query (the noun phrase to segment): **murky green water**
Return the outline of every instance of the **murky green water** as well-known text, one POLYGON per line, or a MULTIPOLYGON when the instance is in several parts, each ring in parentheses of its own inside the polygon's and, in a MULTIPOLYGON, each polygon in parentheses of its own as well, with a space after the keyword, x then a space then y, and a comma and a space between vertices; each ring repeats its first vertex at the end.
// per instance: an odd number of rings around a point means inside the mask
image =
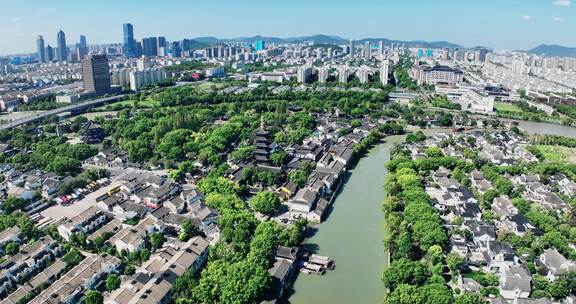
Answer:
MULTIPOLYGON (((294 304, 319 304, 323 303, 338 304, 361 304, 382 303, 385 291, 385 287, 379 278, 386 264, 386 255, 382 241, 384 233, 380 204, 384 196, 383 187, 387 172, 384 166, 389 159, 391 150, 396 144, 402 141, 402 136, 386 137, 386 142, 372 149, 350 172, 350 176, 334 203, 332 211, 326 221, 318 226, 318 232, 305 242, 317 248, 318 254, 332 257, 336 262, 336 270, 327 272, 324 276, 299 274, 294 285, 294 292, 288 301, 294 304)), ((530 133, 549 134, 576 137, 576 129, 546 123, 520 122, 520 127, 530 133)), ((428 135, 449 130, 433 129, 422 130, 428 135)))
POLYGON ((380 279, 381 274, 385 266, 386 255, 382 241, 384 230, 380 205, 384 195, 383 187, 387 172, 384 166, 390 157, 390 152, 394 145, 402 140, 402 136, 386 137, 386 142, 374 148, 350 171, 351 175, 334 202, 333 208, 331 213, 325 222, 318 226, 318 232, 305 243, 317 246, 317 254, 333 257, 336 263, 336 269, 328 272, 323 276, 299 274, 294 286, 294 294, 287 300, 295 304, 322 303, 338 304, 361 303, 381 303, 386 289, 380 279))

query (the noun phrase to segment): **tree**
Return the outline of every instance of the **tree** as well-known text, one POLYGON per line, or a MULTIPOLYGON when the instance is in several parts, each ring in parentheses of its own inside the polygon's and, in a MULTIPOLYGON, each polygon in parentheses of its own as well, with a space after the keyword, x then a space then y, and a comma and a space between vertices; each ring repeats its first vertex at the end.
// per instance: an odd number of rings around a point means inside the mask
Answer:
POLYGON ((261 213, 271 215, 281 204, 280 200, 274 193, 267 191, 260 191, 257 195, 250 199, 249 203, 252 208, 256 211, 261 213))
POLYGON ((288 159, 289 156, 287 152, 283 151, 277 151, 279 152, 275 152, 270 155, 270 159, 274 165, 279 167, 280 166, 284 164, 288 159))
POLYGON ((420 304, 424 303, 424 299, 422 299, 420 295, 416 286, 405 284, 401 284, 395 289, 390 293, 386 300, 387 304, 420 304))
POLYGON ((293 183, 299 187, 303 187, 306 182, 308 178, 308 174, 305 171, 301 170, 291 170, 288 174, 288 179, 293 183))
POLYGON ((200 234, 200 232, 196 226, 194 226, 190 220, 186 220, 181 224, 181 229, 178 235, 179 240, 185 242, 189 240, 190 238, 200 234))
POLYGON ((425 303, 444 304, 453 304, 454 298, 451 290, 443 283, 439 283, 427 284, 419 288, 419 292, 422 296, 423 299, 425 299, 425 303))
POLYGON ((150 252, 147 248, 143 248, 140 252, 140 257, 139 257, 141 262, 147 261, 150 257, 150 252))
POLYGON ((453 275, 458 271, 463 264, 465 260, 464 258, 457 253, 449 253, 446 257, 446 263, 448 267, 453 275))
POLYGON ((19 198, 12 196, 8 196, 8 198, 4 201, 2 205, 2 209, 4 209, 6 213, 11 213, 14 211, 19 210, 25 206, 26 205, 26 201, 20 198, 19 198))
POLYGON ((106 287, 108 291, 112 291, 120 287, 121 281, 118 275, 114 274, 110 274, 106 279, 106 287))
POLYGON ((382 280, 386 286, 392 290, 394 290, 397 286, 401 284, 420 285, 424 283, 428 277, 428 273, 426 269, 423 264, 418 261, 411 261, 402 257, 401 259, 393 261, 390 265, 384 272, 382 276, 382 280))
POLYGON ((568 285, 566 281, 559 279, 549 283, 548 286, 547 290, 553 298, 557 300, 567 298, 565 297, 569 294, 568 285))
POLYGON ((442 152, 441 152, 440 148, 433 146, 426 148, 425 152, 427 156, 431 158, 436 157, 440 157, 442 156, 442 152))
POLYGON ((161 248, 165 241, 166 240, 163 234, 159 232, 155 232, 150 235, 150 242, 153 248, 153 249, 157 249, 161 248))
POLYGON ((230 153, 230 158, 235 161, 244 161, 248 160, 252 158, 254 154, 255 148, 254 146, 242 146, 230 153))
POLYGON ((6 254, 13 256, 19 252, 19 246, 17 243, 13 242, 9 242, 6 246, 5 248, 6 254))
POLYGON ((427 252, 428 253, 428 257, 432 265, 434 265, 441 261, 442 257, 442 248, 438 245, 434 245, 430 247, 427 252))
POLYGON ((79 171, 81 164, 78 160, 65 156, 60 156, 58 155, 53 158, 47 166, 47 170, 48 170, 59 175, 64 175, 75 172, 79 171))
POLYGON ((467 292, 462 295, 457 297, 454 303, 457 304, 485 304, 489 303, 488 301, 483 298, 480 294, 476 293, 467 292))
POLYGON ((104 299, 102 294, 100 292, 93 290, 89 290, 84 297, 84 303, 87 304, 103 304, 104 299))

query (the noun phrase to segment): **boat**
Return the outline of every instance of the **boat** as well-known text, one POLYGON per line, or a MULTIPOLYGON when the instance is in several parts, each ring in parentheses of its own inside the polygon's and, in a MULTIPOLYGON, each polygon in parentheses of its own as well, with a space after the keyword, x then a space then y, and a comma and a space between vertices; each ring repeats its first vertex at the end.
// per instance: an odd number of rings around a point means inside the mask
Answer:
POLYGON ((314 264, 319 265, 326 269, 331 270, 335 269, 335 263, 331 258, 314 254, 311 254, 308 260, 309 262, 314 264))
POLYGON ((312 274, 315 274, 322 275, 325 273, 325 269, 320 265, 315 264, 307 262, 302 262, 301 265, 304 270, 312 274))

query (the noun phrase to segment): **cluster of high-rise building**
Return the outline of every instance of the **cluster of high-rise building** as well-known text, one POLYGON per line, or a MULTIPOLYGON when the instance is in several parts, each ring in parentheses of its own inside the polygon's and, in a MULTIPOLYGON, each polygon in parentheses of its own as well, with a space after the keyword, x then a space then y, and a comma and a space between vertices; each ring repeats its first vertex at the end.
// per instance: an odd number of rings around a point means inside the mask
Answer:
POLYGON ((119 86, 133 91, 137 91, 146 86, 162 82, 166 79, 166 72, 161 68, 151 66, 148 58, 142 57, 137 60, 137 67, 127 67, 113 70, 111 73, 111 84, 115 86, 119 86))
POLYGON ((39 63, 48 63, 56 61, 59 62, 80 62, 89 52, 86 38, 84 35, 80 35, 79 41, 72 49, 67 45, 65 33, 61 30, 56 34, 56 47, 52 47, 50 44, 46 45, 43 35, 39 35, 36 42, 37 48, 37 59, 39 63))
POLYGON ((520 53, 512 54, 490 54, 487 62, 484 66, 482 72, 485 78, 490 81, 501 83, 512 90, 520 90, 542 92, 569 93, 576 88, 576 58, 545 57, 520 53))
MULTIPOLYGON (((377 68, 370 66, 364 64, 358 67, 347 65, 346 64, 333 67, 338 82, 343 84, 348 83, 352 75, 356 75, 360 83, 365 84, 369 83, 374 75, 378 72, 380 77, 380 83, 387 86, 389 78, 389 60, 382 60, 379 67, 377 68)), ((296 76, 299 83, 309 83, 317 79, 318 83, 325 84, 331 76, 331 68, 328 64, 317 68, 308 63, 299 67, 297 70, 296 76)))
POLYGON ((139 41, 136 40, 134 34, 134 29, 133 25, 129 23, 125 23, 123 26, 123 33, 122 54, 126 57, 131 58, 144 56, 151 57, 162 56, 160 57, 169 56, 176 58, 182 57, 184 53, 192 50, 192 40, 188 39, 184 39, 180 41, 176 41, 168 42, 165 36, 153 37, 146 37, 139 41))

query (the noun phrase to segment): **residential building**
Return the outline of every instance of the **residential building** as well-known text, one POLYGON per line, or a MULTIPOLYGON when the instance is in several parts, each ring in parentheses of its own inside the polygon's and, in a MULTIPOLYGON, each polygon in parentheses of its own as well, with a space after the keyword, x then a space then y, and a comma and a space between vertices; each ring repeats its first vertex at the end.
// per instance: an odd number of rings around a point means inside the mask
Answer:
POLYGON ((446 66, 441 65, 437 65, 433 67, 428 66, 418 67, 413 68, 413 74, 417 75, 416 80, 419 85, 426 84, 443 84, 454 85, 462 83, 464 77, 464 73, 460 70, 446 66))
POLYGON ((389 61, 386 59, 384 60, 382 60, 380 68, 380 80, 381 84, 385 86, 386 85, 388 84, 389 65, 389 61))

